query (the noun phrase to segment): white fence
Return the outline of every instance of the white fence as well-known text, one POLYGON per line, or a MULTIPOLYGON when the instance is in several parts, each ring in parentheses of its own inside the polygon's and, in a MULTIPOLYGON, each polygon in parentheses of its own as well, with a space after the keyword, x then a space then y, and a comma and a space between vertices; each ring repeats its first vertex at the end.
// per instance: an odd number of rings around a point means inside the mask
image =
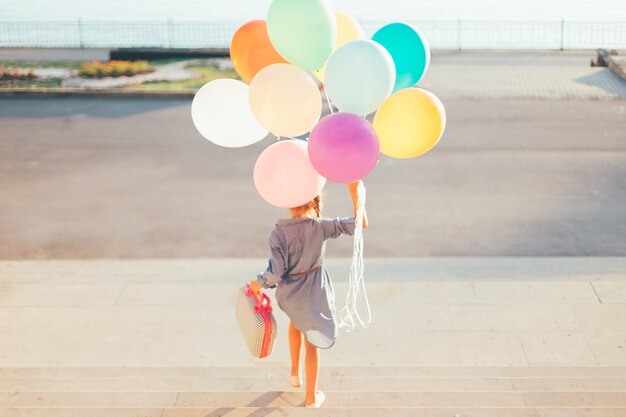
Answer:
MULTIPOLYGON (((0 47, 54 47, 77 48, 228 48, 233 33, 244 22, 236 21, 75 21, 40 21, 24 22, 0 21, 0 47)), ((409 22, 421 30, 434 49, 592 49, 597 48, 626 49, 626 21, 614 22, 548 21, 485 21, 458 20, 454 21, 417 21, 409 22)), ((362 25, 369 36, 388 22, 362 21, 362 25)))

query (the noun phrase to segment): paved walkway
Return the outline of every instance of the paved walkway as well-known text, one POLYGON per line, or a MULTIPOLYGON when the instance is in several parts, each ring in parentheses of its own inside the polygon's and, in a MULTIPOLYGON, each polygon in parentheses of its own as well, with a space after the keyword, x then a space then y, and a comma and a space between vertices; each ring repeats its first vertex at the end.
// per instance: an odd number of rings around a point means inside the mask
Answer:
POLYGON ((464 51, 462 52, 435 52, 430 67, 423 82, 424 87, 445 98, 531 98, 554 99, 585 99, 589 100, 626 99, 626 82, 620 78, 609 68, 590 67, 590 62, 596 55, 592 52, 480 52, 464 51))
MULTIPOLYGON (((284 211, 270 206, 257 195, 252 180, 252 169, 259 154, 276 139, 269 138, 247 148, 223 149, 204 140, 195 129, 190 118, 190 100, 0 98, 0 259, 65 258, 261 257, 267 254, 267 234, 278 217, 286 216, 284 211)), ((412 160, 395 160, 384 157, 366 181, 371 224, 366 239, 366 256, 485 256, 626 255, 626 186, 625 102, 620 100, 489 100, 444 98, 448 119, 446 131, 438 146, 425 156, 412 160)), ((325 216, 348 215, 351 205, 345 186, 329 183, 325 188, 325 216)), ((350 256, 352 247, 348 238, 332 242, 328 252, 335 256, 350 256)))

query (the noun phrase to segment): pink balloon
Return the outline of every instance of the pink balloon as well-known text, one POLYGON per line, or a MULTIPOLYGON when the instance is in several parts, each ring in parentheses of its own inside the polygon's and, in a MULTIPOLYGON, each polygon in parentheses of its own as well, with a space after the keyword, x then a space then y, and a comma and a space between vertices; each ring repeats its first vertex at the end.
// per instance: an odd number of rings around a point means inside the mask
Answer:
POLYGON ((263 151, 257 160, 254 169, 254 182, 257 190, 263 199, 273 205, 284 208, 298 207, 312 200, 322 189, 326 181, 313 167, 308 156, 306 142, 301 140, 282 140, 271 145, 263 151))
POLYGON ((362 117, 349 113, 336 113, 322 119, 312 131, 309 139, 308 150, 310 160, 317 171, 326 178, 334 182, 347 183, 364 178, 371 172, 378 162, 380 153, 379 141, 371 124, 362 117))

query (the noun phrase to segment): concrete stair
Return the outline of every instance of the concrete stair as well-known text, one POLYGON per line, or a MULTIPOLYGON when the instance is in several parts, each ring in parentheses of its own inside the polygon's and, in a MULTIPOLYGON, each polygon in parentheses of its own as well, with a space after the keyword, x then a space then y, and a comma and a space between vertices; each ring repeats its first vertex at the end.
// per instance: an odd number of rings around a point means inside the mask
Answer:
POLYGON ((286 383, 287 367, 254 366, 256 367, 35 367, 0 368, 0 417, 110 417, 183 417, 304 416, 497 417, 626 417, 626 367, 615 366, 565 367, 390 367, 382 366, 360 367, 321 367, 320 388, 328 395, 323 409, 315 410, 302 408, 304 397, 302 390, 291 389, 286 383))
MULTIPOLYGON (((269 359, 255 360, 249 355, 233 316, 234 294, 244 277, 250 277, 267 260, 153 260, 0 262, 0 417, 265 417, 269 416, 360 417, 626 417, 626 258, 566 258, 444 259, 368 260, 368 291, 375 318, 367 329, 340 333, 336 346, 323 352, 320 387, 328 396, 323 409, 303 409, 304 392, 291 389, 286 382, 289 357, 286 315, 275 309, 280 331, 274 351, 269 359)), ((343 300, 347 289, 340 277, 346 277, 350 260, 329 260, 328 266, 336 280, 337 300, 343 300)))

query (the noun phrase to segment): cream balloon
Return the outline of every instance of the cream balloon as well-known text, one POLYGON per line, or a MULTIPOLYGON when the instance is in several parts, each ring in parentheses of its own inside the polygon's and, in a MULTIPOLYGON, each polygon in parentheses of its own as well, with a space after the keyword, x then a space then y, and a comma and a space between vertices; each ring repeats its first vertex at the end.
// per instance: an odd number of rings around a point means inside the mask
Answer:
POLYGON ((322 98, 318 86, 312 77, 305 71, 291 64, 273 64, 261 70, 253 79, 250 85, 249 104, 253 114, 263 127, 278 136, 292 137, 302 135, 308 132, 316 125, 320 118, 322 110, 322 98))
MULTIPOLYGON (((335 16, 337 24, 337 39, 333 49, 333 51, 349 41, 359 39, 365 39, 365 34, 359 22, 353 17, 341 12, 335 12, 335 16)), ((323 67, 319 70, 311 72, 321 81, 324 82, 326 70, 326 62, 323 67)))
POLYGON ((193 99, 191 109, 193 123, 201 135, 206 139, 220 146, 234 148, 248 146, 261 140, 269 133, 257 121, 251 111, 248 102, 249 86, 241 81, 230 79, 219 79, 207 83, 198 90, 193 99))

